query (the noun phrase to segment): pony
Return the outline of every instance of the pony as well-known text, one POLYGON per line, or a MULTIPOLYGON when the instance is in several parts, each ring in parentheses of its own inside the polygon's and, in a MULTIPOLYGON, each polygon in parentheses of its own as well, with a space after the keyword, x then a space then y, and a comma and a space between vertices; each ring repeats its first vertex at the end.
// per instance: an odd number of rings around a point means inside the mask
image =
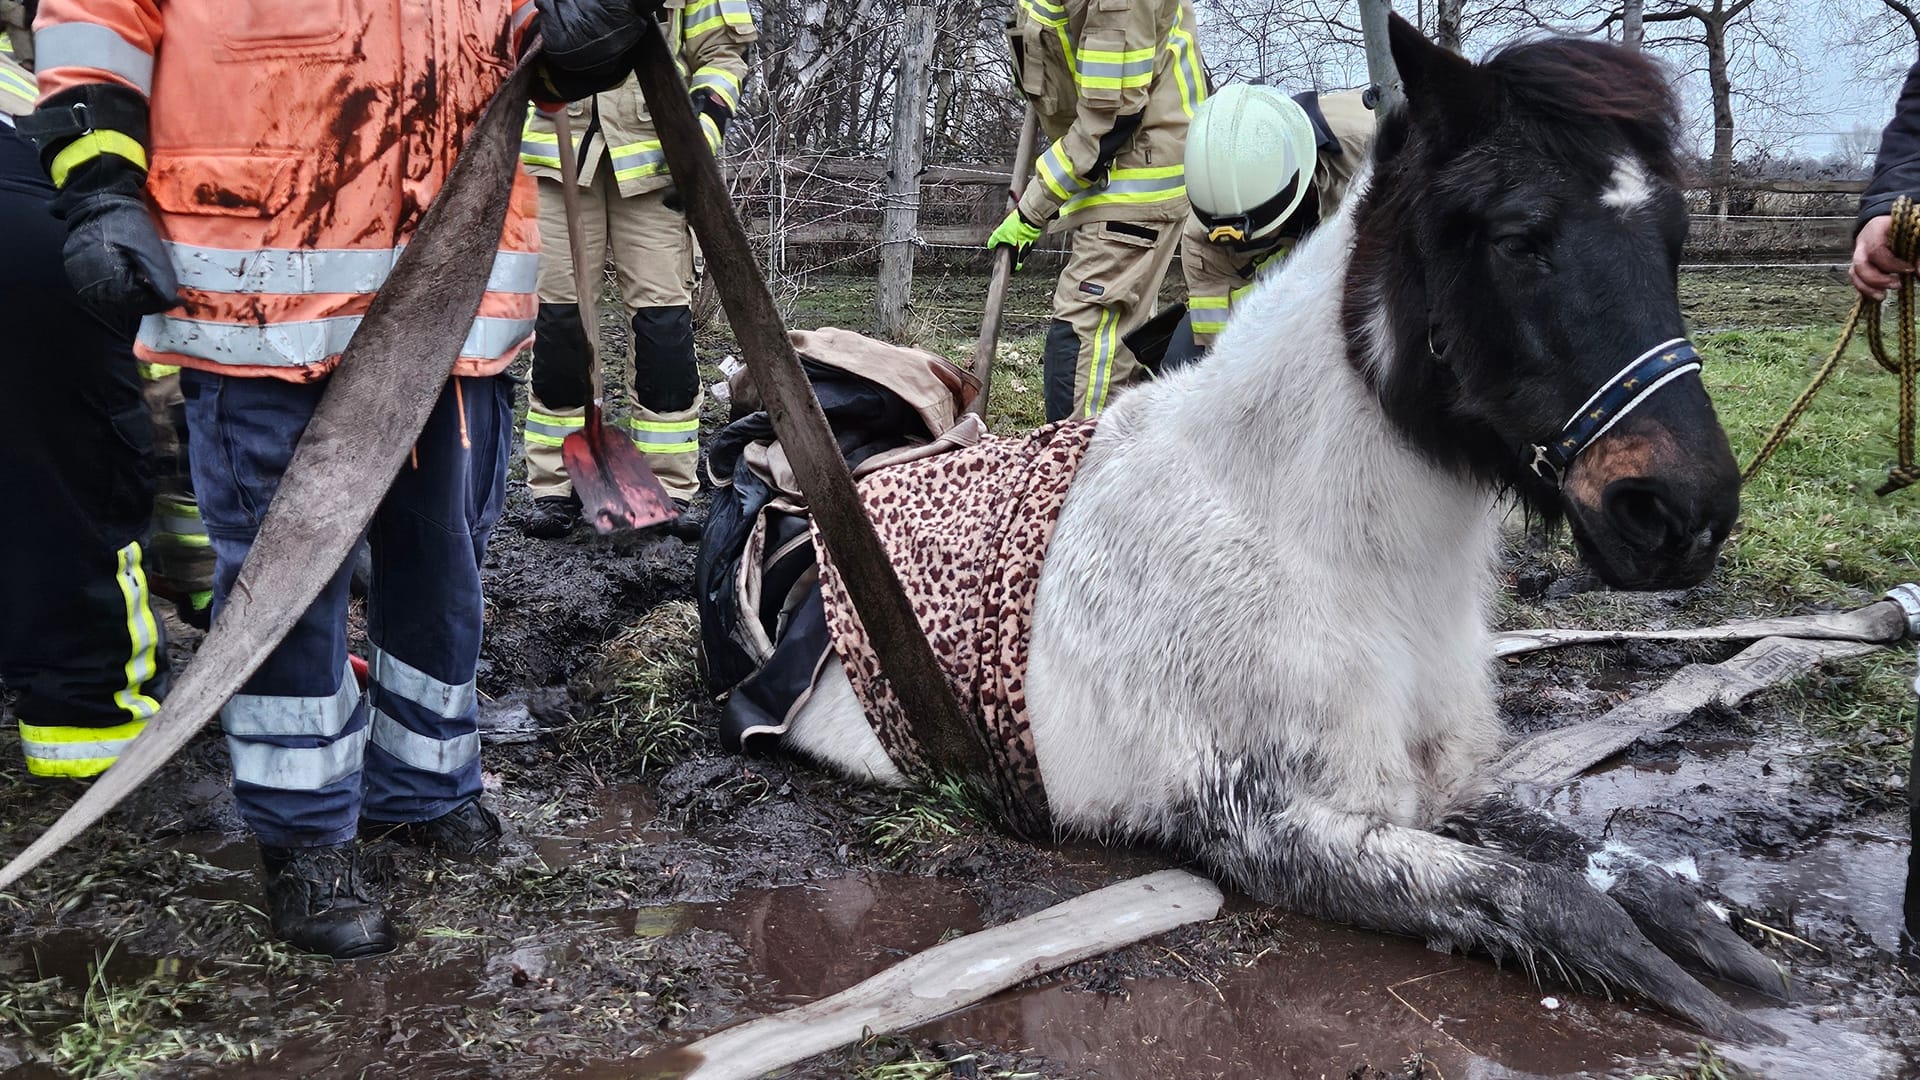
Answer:
MULTIPOLYGON (((1590 40, 1544 39, 1509 46, 1478 65, 1438 48, 1395 16, 1389 34, 1407 105, 1381 118, 1370 171, 1337 219, 1324 223, 1250 299, 1203 362, 1126 392, 1103 415, 1062 505, 1035 599, 1026 686, 1031 732, 1056 830, 1175 850, 1250 896, 1294 911, 1507 958, 1577 985, 1635 992, 1719 1038, 1764 1039, 1772 1034, 1701 985, 1682 965, 1778 993, 1780 970, 1729 928, 1691 887, 1645 861, 1613 853, 1513 801, 1485 772, 1505 737, 1495 704, 1488 622, 1498 551, 1496 501, 1504 496, 1569 527, 1585 561, 1613 587, 1657 590, 1695 584, 1709 573, 1738 513, 1739 474, 1686 342, 1675 283, 1687 221, 1677 174, 1673 91, 1658 69, 1634 52, 1590 40)), ((832 661, 792 723, 785 745, 852 778, 883 784, 906 783, 871 730, 840 663, 832 661)))

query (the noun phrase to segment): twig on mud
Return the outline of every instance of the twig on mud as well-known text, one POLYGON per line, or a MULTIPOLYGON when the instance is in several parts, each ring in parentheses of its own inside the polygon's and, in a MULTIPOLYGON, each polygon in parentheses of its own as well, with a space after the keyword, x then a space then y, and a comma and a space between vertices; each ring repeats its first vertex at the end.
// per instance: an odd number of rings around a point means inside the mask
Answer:
POLYGON ((1189 962, 1172 949, 1163 947, 1162 951, 1185 967, 1194 976, 1210 988, 1223 1006, 1227 1005, 1224 995, 1214 980, 1201 973, 1189 962))
POLYGON ((1388 992, 1405 1007, 1431 1028, 1444 1036, 1469 1055, 1478 1056, 1474 1051, 1436 1021, 1414 1006, 1398 992, 1398 987, 1409 985, 1442 975, 1451 973, 1458 969, 1449 969, 1405 980, 1387 987, 1388 992))
POLYGON ((1824 955, 1824 950, 1806 939, 1768 925, 1743 915, 1742 921, 1755 928, 1775 936, 1804 946, 1824 955))

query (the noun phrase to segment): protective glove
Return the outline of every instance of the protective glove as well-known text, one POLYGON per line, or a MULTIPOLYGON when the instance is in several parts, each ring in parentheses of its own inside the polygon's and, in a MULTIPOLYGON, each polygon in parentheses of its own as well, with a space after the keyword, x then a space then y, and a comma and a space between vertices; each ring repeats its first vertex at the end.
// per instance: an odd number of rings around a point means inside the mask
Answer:
POLYGON ((991 250, 1006 245, 1013 249, 1013 267, 1016 271, 1023 267, 1025 259, 1042 234, 1042 228, 1027 221, 1015 208, 1010 211, 989 237, 988 245, 991 250))
POLYGON ((641 33, 652 31, 662 0, 536 0, 538 19, 536 27, 543 40, 547 64, 557 72, 574 73, 600 72, 625 61, 639 41, 641 33))
POLYGON ((63 259, 70 282, 84 303, 108 319, 118 320, 166 310, 179 304, 177 277, 145 201, 147 107, 145 99, 129 89, 109 84, 92 84, 56 94, 18 123, 18 131, 32 139, 58 191, 50 208, 68 227, 63 259))
POLYGON ((727 124, 732 116, 731 111, 708 89, 698 89, 689 94, 691 103, 712 151, 717 155, 722 145, 727 124))

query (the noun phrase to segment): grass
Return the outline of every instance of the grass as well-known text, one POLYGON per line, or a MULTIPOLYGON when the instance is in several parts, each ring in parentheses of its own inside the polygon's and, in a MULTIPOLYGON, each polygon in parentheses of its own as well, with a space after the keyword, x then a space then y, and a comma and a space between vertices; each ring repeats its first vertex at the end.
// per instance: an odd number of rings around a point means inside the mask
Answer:
POLYGON ((958 780, 943 779, 928 787, 909 789, 894 793, 891 805, 866 819, 863 839, 878 851, 884 861, 897 867, 937 853, 956 840, 994 829, 994 815, 969 788, 958 780))
POLYGON ((641 774, 684 757, 696 742, 708 736, 699 716, 699 704, 707 695, 697 670, 698 612, 692 601, 673 601, 657 606, 633 626, 601 647, 586 679, 596 688, 587 718, 568 727, 562 737, 563 750, 603 769, 641 774))
POLYGON ((856 1047, 847 1052, 847 1075, 853 1080, 957 1080, 962 1077, 984 1080, 1040 1080, 1040 1074, 1016 1071, 984 1065, 971 1053, 954 1055, 950 1057, 926 1056, 908 1040, 895 1036, 877 1036, 869 1033, 856 1047))
POLYGON ((1743 1080, 1748 1074, 1727 1062, 1719 1056, 1709 1043, 1702 1041, 1698 1046, 1698 1056, 1692 1063, 1679 1063, 1672 1067, 1678 1071, 1635 1075, 1634 1080, 1743 1080))
POLYGON ((107 974, 113 951, 112 947, 89 965, 85 987, 76 990, 57 977, 16 984, 0 990, 0 1022, 39 1042, 50 1064, 76 1078, 129 1077, 147 1074, 160 1064, 190 1058, 206 1065, 250 1056, 253 1050, 222 1035, 191 1027, 188 1012, 207 1009, 226 1000, 229 989, 213 978, 173 979, 157 973, 134 981, 111 980, 107 974))

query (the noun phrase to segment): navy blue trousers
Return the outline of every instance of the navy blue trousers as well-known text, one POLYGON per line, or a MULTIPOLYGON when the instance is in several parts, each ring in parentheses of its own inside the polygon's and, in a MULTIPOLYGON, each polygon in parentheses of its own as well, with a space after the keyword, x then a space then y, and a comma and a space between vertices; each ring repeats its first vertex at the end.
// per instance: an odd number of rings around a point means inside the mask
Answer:
MULTIPOLYGON (((362 817, 381 822, 418 822, 444 813, 481 791, 475 677, 484 619, 480 569, 488 539, 503 506, 512 419, 510 382, 496 377, 449 380, 409 460, 384 497, 368 531, 373 573, 366 607, 372 681, 363 695, 348 667, 347 612, 350 569, 341 568, 268 661, 222 711, 240 813, 264 844, 286 847, 330 845, 353 838, 362 817)), ((299 384, 272 378, 238 378, 188 369, 183 373, 193 478, 216 558, 215 611, 223 605, 326 383, 299 384)))

